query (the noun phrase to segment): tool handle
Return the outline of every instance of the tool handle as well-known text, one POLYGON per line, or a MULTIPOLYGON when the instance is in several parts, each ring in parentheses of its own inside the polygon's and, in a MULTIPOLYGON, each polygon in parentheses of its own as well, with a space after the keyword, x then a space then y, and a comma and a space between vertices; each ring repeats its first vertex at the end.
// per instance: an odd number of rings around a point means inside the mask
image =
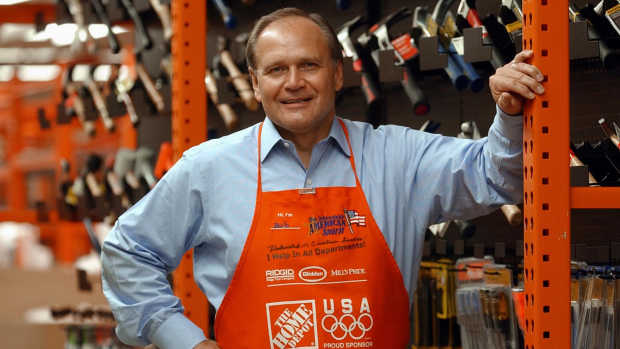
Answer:
POLYGON ((149 0, 151 5, 159 17, 163 27, 163 31, 165 40, 168 41, 170 40, 173 34, 171 22, 170 12, 168 6, 161 3, 160 0, 149 0))
POLYGON ((150 38, 140 17, 138 12, 133 5, 131 0, 121 0, 122 4, 126 10, 134 24, 139 38, 140 44, 135 47, 135 52, 141 52, 142 50, 150 48, 152 43, 150 38))
POLYGON ((235 112, 229 104, 225 104, 219 103, 218 95, 217 86, 213 77, 209 70, 207 70, 205 78, 205 84, 211 100, 215 106, 223 120, 227 129, 232 130, 238 126, 238 118, 235 112))
POLYGON ((123 188, 117 175, 112 171, 108 171, 107 175, 106 173, 106 178, 107 182, 111 189, 114 194, 114 195, 119 196, 123 194, 123 188))
POLYGON ((378 82, 372 74, 362 70, 361 75, 361 88, 367 103, 369 105, 373 104, 376 101, 381 98, 381 91, 380 86, 378 82))
MULTIPOLYGON (((470 89, 474 92, 479 92, 484 86, 484 82, 478 74, 470 63, 466 62, 462 56, 457 53, 451 54, 451 55, 457 64, 461 67, 461 71, 465 74, 470 81, 470 89)), ((452 43, 450 43, 449 52, 457 52, 456 49, 452 43)))
POLYGON ((107 37, 110 48, 112 52, 116 54, 120 51, 120 45, 115 34, 114 34, 112 30, 112 26, 106 11, 102 4, 99 0, 90 0, 91 4, 95 10, 95 12, 99 20, 107 27, 108 31, 107 37))
POLYGON ((522 212, 518 206, 514 205, 503 205, 500 209, 511 226, 519 226, 522 220, 522 212))
POLYGON ((97 198, 102 196, 103 193, 100 186, 96 179, 94 174, 92 173, 88 173, 85 178, 85 181, 87 186, 93 197, 97 198))
POLYGON ((231 9, 228 6, 223 0, 212 0, 213 3, 216 7, 220 13, 221 17, 225 24, 227 28, 231 29, 235 28, 236 24, 236 19, 232 13, 231 9))
POLYGON ((114 121, 110 117, 106 106, 105 101, 100 92, 94 80, 93 81, 90 77, 86 82, 87 87, 91 94, 96 107, 103 122, 105 128, 110 132, 114 131, 115 127, 114 121))
POLYGON ((80 96, 76 92, 73 96, 73 107, 75 111, 79 121, 82 123, 82 127, 85 133, 90 137, 94 136, 95 132, 95 126, 93 121, 86 120, 84 103, 80 96))
POLYGON ((416 115, 424 115, 428 113, 430 109, 430 106, 426 97, 424 93, 416 83, 413 71, 408 65, 405 65, 405 69, 403 71, 403 79, 401 80, 401 84, 404 90, 413 106, 416 115))
POLYGON ((258 110, 258 103, 254 96, 253 90, 250 85, 248 81, 239 69, 235 63, 229 51, 224 50, 220 52, 220 56, 221 62, 224 65, 232 79, 233 84, 237 90, 241 98, 245 105, 249 110, 254 111, 258 110))
POLYGON ((163 98, 155 86, 155 84, 141 63, 136 63, 135 67, 137 75, 143 84, 149 97, 154 104, 156 108, 159 112, 163 112, 165 105, 163 98))
MULTIPOLYGON (((569 155, 570 161, 569 163, 571 167, 576 166, 585 166, 585 165, 576 155, 572 150, 569 150, 569 155)), ((594 185, 599 183, 598 182, 593 176, 589 170, 588 171, 588 181, 590 185, 594 185)))
POLYGON ((453 55, 448 55, 448 65, 444 69, 451 81, 455 88, 459 91, 466 89, 469 84, 469 79, 465 74, 462 69, 454 59, 453 55))
POLYGON ((129 93, 120 93, 118 96, 119 100, 125 104, 130 120, 133 126, 135 127, 139 124, 140 120, 139 116, 136 111, 133 102, 128 94, 129 93))

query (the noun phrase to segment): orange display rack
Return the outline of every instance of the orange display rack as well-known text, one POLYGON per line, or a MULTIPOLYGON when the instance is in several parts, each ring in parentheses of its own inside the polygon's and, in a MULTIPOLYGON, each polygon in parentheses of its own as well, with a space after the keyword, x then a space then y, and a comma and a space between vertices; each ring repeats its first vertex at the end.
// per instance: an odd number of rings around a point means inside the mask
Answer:
POLYGON ((546 90, 545 94, 528 103, 524 109, 523 147, 524 165, 524 273, 526 298, 525 349, 570 348, 571 342, 570 307, 570 279, 571 209, 599 209, 620 208, 620 188, 590 187, 570 187, 569 159, 570 123, 569 101, 570 93, 569 25, 566 10, 569 4, 565 1, 554 2, 547 0, 523 0, 523 48, 533 50, 534 56, 530 63, 538 67, 545 77, 543 84, 546 90))
MULTIPOLYGON (((207 124, 206 91, 204 81, 206 69, 206 3, 202 1, 174 0, 171 5, 174 36, 172 40, 173 73, 172 90, 172 144, 175 160, 179 159, 185 150, 206 140, 207 124)), ((206 298, 196 284, 193 277, 193 251, 189 251, 185 255, 173 276, 175 294, 180 298, 185 309, 185 315, 198 326, 208 335, 208 304, 206 298)))

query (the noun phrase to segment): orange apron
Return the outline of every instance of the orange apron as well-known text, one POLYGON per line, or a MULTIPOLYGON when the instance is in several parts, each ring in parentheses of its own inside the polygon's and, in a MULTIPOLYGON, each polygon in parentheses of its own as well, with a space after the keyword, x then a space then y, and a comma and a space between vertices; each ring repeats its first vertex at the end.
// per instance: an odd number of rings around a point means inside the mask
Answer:
POLYGON ((365 348, 400 349, 408 346, 409 332, 409 300, 399 269, 371 213, 360 184, 346 126, 340 119, 351 153, 350 161, 356 180, 356 187, 333 187, 263 192, 261 182, 260 145, 262 124, 259 128, 258 145, 258 180, 257 199, 253 222, 233 278, 216 316, 215 327, 216 340, 222 349, 263 348, 273 349, 298 348, 312 349, 335 348, 365 348))

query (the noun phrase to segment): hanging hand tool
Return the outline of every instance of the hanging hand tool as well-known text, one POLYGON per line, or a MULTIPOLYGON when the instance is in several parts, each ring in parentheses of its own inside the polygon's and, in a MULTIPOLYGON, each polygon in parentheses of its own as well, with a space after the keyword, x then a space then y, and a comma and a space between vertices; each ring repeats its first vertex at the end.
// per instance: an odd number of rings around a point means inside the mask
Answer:
POLYGON ((237 116, 235 112, 229 104, 219 102, 218 93, 216 82, 209 69, 206 69, 205 84, 210 98, 212 102, 218 111, 227 129, 228 130, 232 130, 238 127, 239 121, 237 116))
POLYGON ((111 23, 106 11, 106 10, 100 0, 90 0, 90 2, 95 11, 97 18, 106 26, 108 30, 107 34, 108 42, 111 52, 115 54, 120 51, 120 45, 115 34, 113 32, 111 23))
POLYGON ((352 39, 353 32, 362 26, 365 22, 360 15, 344 23, 338 31, 337 36, 340 43, 343 48, 344 55, 353 59, 353 70, 361 74, 361 83, 360 87, 364 95, 367 104, 366 113, 366 119, 375 127, 379 126, 385 119, 385 105, 380 85, 378 68, 370 54, 370 50, 352 39))
POLYGON ((102 95, 97 84, 93 79, 92 74, 92 67, 89 67, 88 73, 86 74, 86 78, 84 82, 90 93, 92 97, 98 112, 102 120, 103 124, 107 131, 112 132, 114 131, 115 127, 114 121, 110 118, 105 102, 105 100, 102 95))
POLYGON ((146 49, 148 49, 152 46, 152 42, 138 12, 134 6, 131 0, 120 0, 127 13, 133 22, 137 37, 136 43, 134 48, 136 52, 140 52, 146 49))
POLYGON ((213 60, 213 69, 221 72, 226 71, 232 80, 233 85, 237 91, 244 104, 248 110, 254 111, 258 110, 258 103, 254 96, 254 92, 248 80, 246 75, 243 74, 236 64, 228 48, 229 40, 220 36, 218 39, 218 53, 213 60))
MULTIPOLYGON (((390 34, 390 28, 403 20, 411 19, 412 11, 406 8, 402 8, 385 17, 370 29, 370 34, 376 38, 378 50, 393 50, 395 57, 397 66, 403 66, 403 77, 401 84, 409 99, 412 104, 415 115, 424 115, 429 112, 430 106, 426 97, 423 92, 416 83, 416 71, 419 65, 418 61, 419 51, 414 43, 410 33, 406 32, 396 36, 394 39, 390 34)), ((378 66, 378 51, 374 51, 373 57, 378 66)))
POLYGON ((497 69, 510 61, 516 53, 514 46, 508 34, 501 24, 496 21, 487 27, 480 18, 476 6, 475 0, 461 0, 457 12, 457 16, 456 20, 457 26, 461 32, 467 27, 478 28, 482 28, 482 37, 483 43, 492 45, 490 62, 494 69, 497 69))
POLYGON ((153 188, 157 182, 157 180, 154 175, 153 162, 155 154, 153 150, 149 148, 145 147, 140 147, 136 152, 136 158, 133 172, 137 177, 139 179, 144 179, 149 189, 153 188))
POLYGON ((136 152, 126 148, 121 148, 117 151, 114 163, 114 171, 119 178, 126 184, 126 191, 130 196, 132 202, 136 202, 139 199, 136 194, 140 187, 140 182, 134 173, 134 170, 136 158, 136 152))
POLYGON ((479 92, 484 86, 484 82, 477 73, 473 66, 469 63, 464 61, 462 55, 458 51, 452 41, 453 39, 461 36, 456 25, 456 22, 453 15, 449 10, 452 5, 456 0, 439 0, 434 7, 431 17, 433 21, 437 24, 437 34, 445 50, 451 54, 460 68, 470 80, 470 89, 474 92, 479 92))
POLYGON ((224 0, 212 0, 212 2, 216 7, 223 21, 228 29, 233 29, 236 27, 237 21, 236 23, 236 18, 232 13, 230 7, 226 4, 224 0))
POLYGON ((125 106, 131 122, 134 127, 137 127, 140 121, 140 119, 136 111, 132 100, 129 95, 129 93, 133 87, 135 83, 135 79, 130 72, 129 69, 120 69, 118 78, 115 81, 115 87, 118 101, 123 103, 125 106))
POLYGON ((171 21, 170 11, 167 5, 162 3, 161 0, 149 0, 150 4, 157 14, 162 24, 164 36, 165 41, 170 41, 172 37, 173 33, 171 21))
POLYGON ((83 86, 73 81, 73 73, 74 65, 69 65, 65 71, 62 80, 62 85, 64 88, 63 96, 65 96, 65 110, 70 113, 72 110, 77 115, 78 119, 82 125, 83 129, 87 136, 92 137, 94 136, 96 131, 94 122, 86 118, 84 102, 79 91, 83 86))
MULTIPOLYGON (((421 29, 422 35, 426 37, 437 36, 438 34, 438 26, 428 12, 427 8, 419 6, 414 10, 413 21, 413 27, 421 29)), ((454 86, 458 91, 462 91, 468 87, 470 80, 465 74, 463 70, 456 61, 453 54, 448 54, 448 64, 444 69, 454 86)), ((447 52, 442 46, 441 40, 445 40, 440 38, 440 51, 447 52)))
POLYGON ((84 9, 80 0, 66 0, 67 4, 72 17, 78 28, 75 34, 73 42, 71 46, 71 51, 75 53, 82 51, 81 35, 83 36, 86 43, 87 52, 91 54, 95 52, 96 48, 96 44, 94 39, 89 33, 87 24, 85 20, 84 9))

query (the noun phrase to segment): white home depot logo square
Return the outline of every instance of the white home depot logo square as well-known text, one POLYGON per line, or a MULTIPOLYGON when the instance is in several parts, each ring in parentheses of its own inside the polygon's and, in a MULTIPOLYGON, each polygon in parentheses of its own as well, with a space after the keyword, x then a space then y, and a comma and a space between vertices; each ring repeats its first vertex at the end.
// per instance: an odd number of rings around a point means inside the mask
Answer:
POLYGON ((266 306, 270 344, 270 349, 285 349, 289 348, 304 349, 318 349, 318 334, 316 326, 316 309, 314 300, 305 300, 301 301, 293 301, 269 303, 266 306))

